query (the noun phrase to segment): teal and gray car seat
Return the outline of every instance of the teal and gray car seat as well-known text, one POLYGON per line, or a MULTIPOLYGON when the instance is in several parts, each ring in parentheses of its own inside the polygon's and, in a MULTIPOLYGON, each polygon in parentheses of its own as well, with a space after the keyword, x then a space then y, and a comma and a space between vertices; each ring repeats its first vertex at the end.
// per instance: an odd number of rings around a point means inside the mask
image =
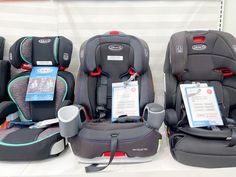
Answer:
POLYGON ((73 47, 71 41, 61 36, 56 37, 25 37, 21 38, 14 43, 10 49, 9 57, 11 63, 15 68, 27 70, 13 76, 8 85, 8 91, 11 101, 4 102, 0 104, 0 119, 2 123, 7 121, 9 126, 5 129, 0 129, 0 160, 14 161, 21 160, 39 160, 55 156, 59 154, 64 150, 66 143, 64 139, 60 136, 58 124, 54 124, 48 127, 40 128, 31 128, 30 125, 45 120, 52 119, 57 117, 57 110, 61 107, 72 103, 74 96, 74 78, 72 74, 63 70, 69 66, 73 47), (59 68, 56 78, 55 88, 55 92, 53 101, 25 101, 27 87, 28 85, 31 69, 37 66, 49 67, 52 66, 59 68))
POLYGON ((0 77, 0 82, 1 80, 0 89, 0 102, 4 101, 8 99, 7 92, 7 84, 10 78, 10 65, 9 61, 5 60, 3 60, 4 48, 5 39, 2 37, 0 37, 0 74, 1 72, 0 77))
POLYGON ((170 143, 170 149, 173 156, 176 160, 184 164, 195 166, 212 168, 217 167, 227 167, 236 166, 236 74, 236 40, 230 33, 215 31, 184 31, 172 35, 168 46, 164 68, 166 88, 165 95, 165 102, 166 114, 165 123, 167 126, 170 143), (214 87, 219 107, 224 124, 223 126, 212 126, 201 128, 190 128, 180 89, 180 84, 188 84, 193 82, 198 83, 206 83, 210 86, 214 87))
POLYGON ((93 165, 86 168, 86 172, 93 172, 101 170, 107 167, 112 161, 115 163, 126 163, 150 161, 157 152, 161 135, 158 130, 164 118, 164 111, 162 107, 154 103, 154 90, 152 76, 149 64, 149 49, 146 42, 134 36, 124 34, 113 30, 112 32, 102 35, 95 36, 85 41, 81 47, 80 54, 80 60, 81 64, 79 70, 75 92, 75 103, 74 108, 71 107, 59 109, 59 113, 63 119, 68 119, 74 110, 78 109, 77 113, 80 121, 78 121, 81 125, 73 135, 69 130, 79 127, 75 123, 71 123, 71 127, 62 124, 69 124, 69 120, 62 122, 61 131, 62 135, 67 137, 74 154, 79 157, 79 161, 85 163, 93 163, 93 165), (140 115, 134 117, 125 115, 118 118, 117 122, 111 123, 112 101, 112 83, 127 81, 130 77, 136 75, 136 81, 138 81, 139 95, 139 103, 140 115), (97 162, 105 164, 104 166, 96 167, 97 162), (150 112, 155 114, 148 116, 150 112))

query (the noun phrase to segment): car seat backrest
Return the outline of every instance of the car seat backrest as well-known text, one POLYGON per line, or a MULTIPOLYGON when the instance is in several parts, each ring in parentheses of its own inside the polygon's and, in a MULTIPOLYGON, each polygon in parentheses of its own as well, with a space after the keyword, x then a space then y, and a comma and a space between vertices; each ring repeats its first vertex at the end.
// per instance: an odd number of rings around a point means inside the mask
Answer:
POLYGON ((223 81, 223 73, 218 71, 221 69, 227 69, 233 72, 236 72, 236 39, 230 34, 224 32, 212 31, 204 31, 186 32, 187 31, 177 33, 172 36, 169 44, 170 50, 170 63, 173 76, 181 77, 181 80, 214 80, 223 81))
POLYGON ((67 39, 63 37, 25 37, 16 41, 10 49, 10 60, 11 64, 17 68, 25 68, 25 64, 32 66, 58 66, 59 68, 55 89, 54 100, 52 101, 38 101, 26 102, 25 99, 28 84, 30 73, 30 71, 23 72, 13 77, 9 83, 8 88, 8 92, 10 97, 16 104, 20 113, 20 117, 22 121, 39 121, 52 118, 55 118, 57 109, 60 105, 65 99, 73 100, 73 95, 74 79, 72 74, 62 70, 67 67, 68 67, 70 63, 72 51, 72 43, 67 39))
MULTIPOLYGON (((83 76, 87 77, 93 82, 91 77, 96 77, 97 79, 94 84, 89 84, 90 90, 88 96, 90 100, 91 106, 95 108, 100 101, 100 96, 105 97, 106 101, 106 108, 110 110, 111 109, 112 87, 112 83, 125 81, 129 78, 131 73, 136 72, 139 74, 138 80, 141 79, 143 75, 150 72, 149 63, 149 50, 147 45, 144 41, 133 36, 118 33, 118 35, 112 35, 108 34, 96 36, 90 39, 83 44, 80 51, 80 57, 81 63, 80 72, 79 77, 83 76), (105 78, 106 86, 102 88, 99 87, 105 78), (94 85, 94 90, 90 88, 94 85)), ((80 90, 80 88, 75 92, 79 94, 77 95, 75 101, 88 107, 88 102, 86 103, 84 102, 86 94, 80 96, 79 92, 85 93, 85 91, 80 90)), ((150 89, 153 88, 151 83, 150 89)))
MULTIPOLYGON (((225 32, 213 31, 185 31, 183 32, 176 33, 172 36, 168 46, 167 55, 164 68, 164 71, 166 75, 166 91, 165 95, 166 99, 166 108, 172 108, 176 109, 178 118, 181 118, 181 103, 183 105, 179 84, 183 83, 202 82, 214 87, 221 112, 224 120, 225 117, 231 116, 236 104, 236 99, 233 98, 236 93, 236 86, 231 83, 236 83, 236 76, 234 75, 236 72, 236 39, 232 35, 225 32)), ((236 113, 231 117, 236 119, 236 113)))

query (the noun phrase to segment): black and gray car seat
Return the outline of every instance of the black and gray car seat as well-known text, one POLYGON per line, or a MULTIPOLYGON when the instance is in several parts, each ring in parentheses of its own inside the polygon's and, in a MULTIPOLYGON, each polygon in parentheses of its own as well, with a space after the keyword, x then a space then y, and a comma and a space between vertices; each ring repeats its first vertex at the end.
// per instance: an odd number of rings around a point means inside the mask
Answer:
POLYGON ((236 166, 236 80, 236 40, 230 33, 215 31, 194 31, 188 32, 186 31, 173 34, 170 40, 167 51, 164 69, 166 85, 165 98, 166 115, 165 122, 168 128, 170 147, 171 153, 176 160, 184 164, 195 166, 211 168, 218 167, 227 167, 236 166), (185 83, 191 83, 194 82, 206 83, 214 88, 224 124, 223 126, 210 127, 204 128, 190 128, 187 117, 180 89, 180 84, 185 83))
POLYGON ((25 37, 21 38, 14 43, 10 49, 9 57, 11 63, 15 68, 28 70, 13 76, 8 85, 8 93, 12 101, 2 102, 0 105, 0 116, 1 123, 8 120, 9 127, 0 130, 0 160, 18 161, 19 160, 39 160, 55 156, 61 153, 65 147, 65 140, 60 136, 59 129, 57 124, 44 128, 36 128, 32 129, 28 126, 41 121, 58 117, 57 116, 57 110, 62 106, 70 104, 73 102, 74 78, 72 74, 63 70, 69 66, 71 58, 72 48, 72 42, 64 37, 61 36, 57 37, 25 37), (25 99, 28 82, 31 71, 31 68, 36 66, 54 66, 59 67, 56 81, 54 98, 53 101, 40 101, 26 102, 25 99))
POLYGON ((4 47, 5 39, 2 37, 0 37, 0 74, 1 72, 0 77, 0 82, 1 80, 0 89, 0 102, 4 101, 8 99, 7 92, 7 84, 10 78, 10 65, 9 61, 5 60, 3 60, 4 47))
MULTIPOLYGON (((139 162, 150 161, 152 156, 156 154, 159 146, 159 140, 161 140, 161 135, 158 131, 159 127, 155 127, 155 123, 151 121, 147 121, 148 117, 148 112, 143 119, 142 114, 134 120, 133 118, 128 116, 120 117, 120 121, 116 123, 111 123, 112 95, 112 83, 125 81, 137 72, 137 78, 139 89, 139 103, 140 113, 143 113, 145 107, 154 112, 161 112, 163 116, 162 122, 164 118, 164 111, 158 104, 148 104, 154 102, 154 92, 152 76, 149 65, 149 50, 147 44, 142 40, 136 37, 114 31, 107 34, 94 36, 82 44, 80 52, 80 59, 81 63, 77 80, 77 85, 75 91, 75 104, 81 112, 79 116, 82 123, 85 122, 78 133, 74 134, 66 134, 67 130, 71 130, 75 124, 71 124, 72 128, 64 128, 64 124, 61 128, 61 133, 66 137, 70 137, 68 140, 75 155, 79 157, 79 161, 85 163, 93 163, 93 165, 86 168, 87 173, 101 170, 111 163, 112 159, 116 163, 123 162, 139 162), (120 56, 118 60, 108 60, 109 56, 120 56), (106 163, 108 164, 97 168, 95 163, 106 163)), ((58 114, 64 114, 65 120, 72 111, 67 114, 63 107, 58 114)), ((63 123, 68 123, 68 120, 63 123)))

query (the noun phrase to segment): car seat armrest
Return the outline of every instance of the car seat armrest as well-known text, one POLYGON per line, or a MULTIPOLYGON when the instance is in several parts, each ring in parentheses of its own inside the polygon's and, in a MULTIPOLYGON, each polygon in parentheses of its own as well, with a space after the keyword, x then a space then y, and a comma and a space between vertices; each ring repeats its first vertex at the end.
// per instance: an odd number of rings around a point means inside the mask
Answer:
POLYGON ((65 106, 59 109, 58 113, 59 125, 60 129, 60 133, 62 137, 69 138, 77 135, 79 131, 87 121, 86 120, 86 112, 83 106, 79 105, 72 105, 68 106, 65 106))
POLYGON ((17 107, 15 103, 11 101, 4 101, 0 103, 0 124, 1 124, 5 121, 7 116, 14 113, 18 111, 17 107))
POLYGON ((60 108, 71 105, 73 102, 70 100, 64 100, 59 106, 56 111, 56 114, 58 118, 58 112, 60 108))
POLYGON ((163 106, 160 105, 156 103, 150 103, 146 105, 143 112, 143 119, 147 126, 148 126, 155 129, 159 130, 159 129, 161 126, 164 120, 165 116, 165 111, 163 107, 163 106))
POLYGON ((165 120, 165 124, 168 126, 172 126, 170 127, 174 126, 177 126, 178 122, 178 119, 176 111, 173 109, 166 109, 165 120))

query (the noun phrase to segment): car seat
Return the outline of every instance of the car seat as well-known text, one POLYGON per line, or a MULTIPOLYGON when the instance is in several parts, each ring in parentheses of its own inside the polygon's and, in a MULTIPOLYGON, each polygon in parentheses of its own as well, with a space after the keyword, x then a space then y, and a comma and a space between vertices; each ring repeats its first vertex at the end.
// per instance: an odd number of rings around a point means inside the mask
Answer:
POLYGON ((165 93, 165 101, 166 115, 165 122, 168 132, 171 152, 173 157, 178 161, 187 165, 210 168, 223 167, 229 167, 236 166, 236 127, 236 74, 236 39, 229 33, 217 31, 186 31, 173 34, 168 45, 164 67, 166 88, 165 93), (194 83, 206 83, 214 88, 224 125, 200 128, 190 128, 187 118, 186 111, 181 94, 180 88, 180 84, 194 83))
POLYGON ((79 157, 79 161, 85 163, 94 163, 85 169, 88 172, 93 172, 105 169, 111 163, 114 157, 114 163, 125 163, 150 161, 157 152, 161 135, 158 130, 164 119, 164 109, 159 105, 154 103, 154 92, 152 76, 149 65, 149 50, 147 44, 142 40, 130 35, 126 35, 117 31, 113 31, 102 35, 98 35, 91 38, 82 44, 80 51, 80 66, 75 94, 75 105, 66 107, 60 109, 58 115, 61 120, 60 129, 62 135, 67 138, 75 155, 79 157), (139 108, 141 113, 145 112, 144 116, 141 115, 134 119, 130 116, 123 116, 118 123, 111 123, 112 99, 112 83, 127 81, 130 77, 136 75, 136 80, 138 81, 139 93, 139 108), (107 163, 105 166, 97 167, 98 163, 107 163), (75 119, 79 117, 79 121, 71 121, 75 119), (112 61, 110 56, 114 57, 112 61), (70 132, 75 129, 77 131, 70 132), (76 113, 76 106, 78 111, 76 113))
POLYGON ((44 120, 52 119, 57 117, 57 110, 62 106, 70 104, 73 102, 74 79, 72 74, 63 70, 70 65, 72 49, 72 42, 64 37, 59 36, 57 37, 24 37, 19 39, 11 46, 9 56, 10 62, 15 68, 19 69, 28 70, 13 76, 8 85, 8 91, 11 101, 0 103, 0 114, 1 122, 7 122, 9 126, 4 129, 0 130, 0 160, 14 161, 23 160, 40 160, 55 156, 62 152, 65 147, 65 140, 60 136, 58 124, 54 124, 47 127, 35 128, 29 127, 44 120), (27 87, 31 71, 36 66, 48 67, 50 66, 59 67, 59 71, 57 73, 55 87, 55 92, 53 101, 34 101, 26 102, 25 100, 27 87))
POLYGON ((7 92, 7 82, 9 81, 10 77, 10 65, 9 61, 5 60, 3 60, 4 47, 5 39, 2 37, 0 37, 0 73, 1 71, 0 78, 1 83, 0 90, 0 102, 4 101, 8 99, 7 92))

